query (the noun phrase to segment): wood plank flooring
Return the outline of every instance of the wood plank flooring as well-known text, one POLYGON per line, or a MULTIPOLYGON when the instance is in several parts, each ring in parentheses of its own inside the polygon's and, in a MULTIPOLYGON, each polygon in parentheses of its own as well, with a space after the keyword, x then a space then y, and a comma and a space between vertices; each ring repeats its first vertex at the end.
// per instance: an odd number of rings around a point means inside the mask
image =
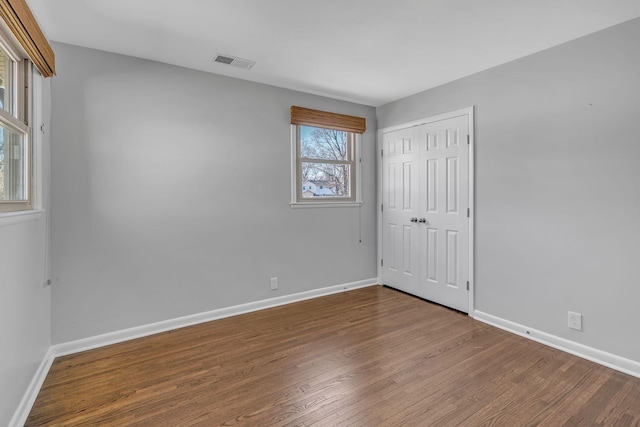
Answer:
POLYGON ((640 425, 640 380, 477 322, 459 313, 384 287, 374 286, 202 324, 56 359, 47 377, 27 421, 26 426, 56 425, 145 426, 401 426, 636 426, 640 425))

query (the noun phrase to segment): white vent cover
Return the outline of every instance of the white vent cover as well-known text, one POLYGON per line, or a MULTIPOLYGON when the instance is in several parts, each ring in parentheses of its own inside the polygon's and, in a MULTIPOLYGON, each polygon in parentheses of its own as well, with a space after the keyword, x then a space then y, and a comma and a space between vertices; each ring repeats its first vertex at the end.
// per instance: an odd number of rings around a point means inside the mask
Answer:
POLYGON ((255 65, 255 61, 253 61, 233 56, 224 54, 217 54, 213 61, 213 62, 217 62, 222 64, 229 65, 240 68, 244 69, 249 70, 255 65))

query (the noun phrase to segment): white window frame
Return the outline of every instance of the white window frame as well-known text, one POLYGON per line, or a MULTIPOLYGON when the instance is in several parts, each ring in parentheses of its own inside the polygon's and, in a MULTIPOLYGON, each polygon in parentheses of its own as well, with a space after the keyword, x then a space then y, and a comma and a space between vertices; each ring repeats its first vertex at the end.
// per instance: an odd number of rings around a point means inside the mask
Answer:
MULTIPOLYGON (((22 134, 24 139, 25 168, 24 175, 24 184, 27 194, 26 201, 0 201, 0 226, 15 222, 18 216, 37 212, 35 198, 36 194, 35 185, 36 178, 35 169, 35 153, 32 132, 30 125, 34 115, 33 88, 34 82, 32 65, 27 55, 3 23, 0 27, 0 46, 13 62, 13 84, 11 100, 13 115, 4 109, 0 109, 0 121, 5 127, 22 134)), ((5 91, 9 89, 5 86, 5 91)))
POLYGON ((295 208, 339 207, 358 207, 362 205, 361 190, 362 175, 361 168, 362 163, 361 152, 362 134, 353 132, 346 132, 352 136, 354 147, 354 155, 353 168, 350 173, 351 191, 354 193, 351 198, 312 198, 303 199, 300 187, 303 184, 300 182, 302 159, 299 155, 299 148, 300 144, 299 135, 299 129, 301 125, 291 124, 291 198, 290 207, 295 208))

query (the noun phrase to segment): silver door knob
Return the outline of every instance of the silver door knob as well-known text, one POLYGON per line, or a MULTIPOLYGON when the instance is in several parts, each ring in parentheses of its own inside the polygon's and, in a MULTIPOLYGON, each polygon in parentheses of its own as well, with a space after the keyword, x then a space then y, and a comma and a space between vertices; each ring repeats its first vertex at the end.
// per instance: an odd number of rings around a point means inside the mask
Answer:
POLYGON ((426 218, 420 218, 418 222, 421 223, 425 223, 427 222, 426 218))
POLYGON ((418 218, 414 218, 416 217, 412 218, 411 217, 410 222, 415 223, 419 222, 418 221, 418 218))

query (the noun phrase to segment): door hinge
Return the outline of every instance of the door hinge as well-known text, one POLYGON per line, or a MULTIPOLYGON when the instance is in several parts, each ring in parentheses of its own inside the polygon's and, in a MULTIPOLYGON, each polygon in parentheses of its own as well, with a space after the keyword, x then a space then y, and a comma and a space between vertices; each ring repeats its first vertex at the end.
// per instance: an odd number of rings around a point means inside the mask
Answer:
POLYGON ((381 259, 380 266, 383 267, 383 259, 381 259))
POLYGON ((470 284, 468 280, 466 283, 466 286, 467 290, 470 290, 470 284))
POLYGON ((467 143, 469 146, 470 142, 470 136, 468 133, 467 138, 467 143))
POLYGON ((470 218, 470 208, 467 208, 467 217, 470 218))
POLYGON ((382 213, 384 209, 383 208, 383 204, 381 204, 381 211, 382 213))
POLYGON ((381 157, 383 157, 383 149, 380 150, 381 154, 381 157))

